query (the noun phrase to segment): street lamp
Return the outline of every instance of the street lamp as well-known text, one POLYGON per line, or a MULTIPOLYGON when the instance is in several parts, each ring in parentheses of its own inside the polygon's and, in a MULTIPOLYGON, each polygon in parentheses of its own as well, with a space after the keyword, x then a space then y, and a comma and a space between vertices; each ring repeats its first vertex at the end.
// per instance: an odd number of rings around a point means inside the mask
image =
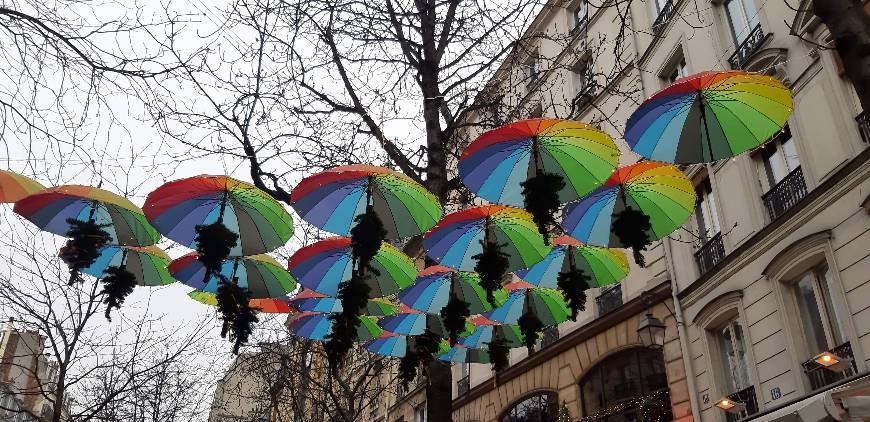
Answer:
POLYGON ((814 361, 820 365, 833 372, 841 372, 847 368, 848 364, 844 362, 842 358, 834 354, 829 351, 827 351, 820 354, 813 358, 814 361))
POLYGON ((720 399, 716 404, 716 406, 725 411, 729 413, 739 413, 745 410, 746 406, 743 402, 737 402, 727 397, 720 399))
POLYGON ((648 348, 655 349, 661 349, 664 345, 665 325, 650 313, 647 313, 645 317, 640 322, 637 331, 643 345, 648 348))

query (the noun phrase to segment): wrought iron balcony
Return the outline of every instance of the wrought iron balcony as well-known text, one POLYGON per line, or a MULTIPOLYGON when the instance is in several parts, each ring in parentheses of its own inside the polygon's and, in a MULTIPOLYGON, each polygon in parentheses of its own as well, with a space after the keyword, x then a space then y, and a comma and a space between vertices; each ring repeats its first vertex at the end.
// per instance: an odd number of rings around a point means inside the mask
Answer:
POLYGON ((674 15, 675 10, 673 1, 669 0, 662 8, 653 24, 653 32, 655 36, 660 36, 669 22, 670 22, 674 15))
POLYGON ((695 259, 701 275, 705 274, 717 264, 723 260, 725 256, 725 251, 721 233, 717 233, 695 252, 695 259))
POLYGON ((462 396, 466 394, 470 391, 470 380, 468 375, 464 377, 457 381, 457 386, 458 396, 462 396))
POLYGON ((552 326, 547 328, 543 331, 543 335, 541 341, 541 349, 548 346, 558 340, 560 336, 558 326, 552 326))
POLYGON ((754 386, 751 386, 731 394, 726 397, 733 401, 744 404, 745 408, 741 412, 735 413, 726 413, 726 420, 729 422, 734 422, 752 415, 758 412, 758 406, 756 398, 754 386))
POLYGON ((574 101, 575 115, 578 114, 588 107, 596 97, 597 93, 597 85, 592 81, 588 81, 585 85, 581 91, 575 96, 574 101))
POLYGON ((612 287, 606 289, 596 298, 596 302, 599 312, 599 316, 604 315, 622 306, 623 302, 622 292, 620 284, 617 284, 612 287))
POLYGON ((762 43, 765 37, 763 30, 759 24, 752 30, 744 41, 737 47, 735 51, 728 60, 732 69, 743 69, 749 59, 758 49, 762 43))
POLYGON ((848 366, 842 371, 833 371, 818 363, 812 358, 801 364, 810 382, 812 390, 816 390, 851 376, 857 374, 857 368, 850 342, 847 342, 828 351, 839 358, 848 366))
POLYGON ((868 115, 866 111, 863 111, 855 118, 858 124, 859 130, 862 140, 866 143, 870 143, 870 115, 868 115))
POLYGON ((807 190, 803 176, 801 167, 799 166, 790 173, 766 193, 762 197, 771 222, 779 217, 806 196, 807 190))

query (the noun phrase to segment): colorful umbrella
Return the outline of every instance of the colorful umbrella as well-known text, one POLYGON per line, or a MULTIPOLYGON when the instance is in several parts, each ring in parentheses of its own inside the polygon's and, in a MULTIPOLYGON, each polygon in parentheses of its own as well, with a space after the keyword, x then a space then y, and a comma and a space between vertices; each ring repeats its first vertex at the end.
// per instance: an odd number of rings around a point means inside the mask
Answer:
MULTIPOLYGON (((322 297, 320 298, 312 298, 293 300, 292 305, 298 310, 304 312, 337 313, 343 311, 342 305, 339 299, 332 297, 322 297)), ((368 300, 366 307, 362 313, 366 315, 379 317, 396 315, 398 307, 384 298, 376 298, 368 300)))
MULTIPOLYGON (((456 270, 443 266, 432 266, 421 271, 418 275, 415 283, 400 293, 398 298, 401 302, 418 311, 437 314, 446 306, 450 296, 451 286, 455 289, 455 293, 462 300, 469 304, 469 310, 471 314, 478 314, 491 310, 492 306, 486 299, 486 293, 480 285, 480 279, 476 273, 456 270)), ((502 303, 507 297, 507 291, 503 289, 495 290, 496 303, 502 303)))
POLYGON ((213 275, 205 281, 206 269, 198 259, 194 251, 172 261, 169 266, 169 272, 177 279, 183 283, 196 289, 212 293, 216 293, 222 279, 230 281, 236 278, 240 287, 247 288, 251 298, 277 298, 285 296, 295 290, 297 281, 273 258, 267 255, 258 255, 246 257, 236 257, 225 260, 222 264, 220 275, 213 275))
MULTIPOLYGON (((324 341, 331 332, 332 328, 332 323, 327 314, 307 312, 304 312, 293 316, 288 319, 287 324, 289 330, 298 336, 311 340, 324 341)), ((375 317, 360 316, 360 325, 357 331, 357 340, 362 341, 367 341, 375 339, 379 337, 383 334, 383 330, 377 325, 375 317)))
POLYGON ((488 350, 478 349, 472 349, 464 347, 460 345, 455 345, 445 352, 438 355, 438 359, 449 362, 458 363, 490 363, 490 358, 488 350))
POLYGON ((538 170, 562 176, 567 185, 559 193, 560 201, 564 203, 581 198, 602 184, 614 171, 618 163, 619 151, 610 136, 585 124, 573 121, 553 119, 534 119, 515 122, 484 133, 463 150, 458 166, 460 178, 469 189, 490 202, 520 207, 524 204, 521 183, 538 170))
POLYGON ((622 250, 584 245, 575 239, 568 236, 561 236, 553 240, 554 247, 544 260, 527 269, 520 270, 515 273, 518 277, 536 287, 553 288, 558 288, 557 283, 559 274, 572 268, 580 269, 591 278, 594 285, 589 287, 601 287, 616 283, 626 277, 629 271, 629 266, 627 258, 622 250))
POLYGON ((155 246, 140 247, 111 245, 102 248, 99 255, 92 265, 81 270, 85 273, 98 278, 104 277, 107 269, 111 266, 119 267, 123 266, 134 276, 139 286, 161 286, 170 284, 176 281, 170 274, 167 268, 170 262, 170 257, 162 250, 155 246))
POLYGON ((246 256, 266 253, 283 246, 293 234, 292 217, 272 196, 252 185, 224 176, 210 176, 204 175, 168 182, 149 194, 144 205, 145 214, 154 226, 167 237, 187 247, 196 248, 196 226, 215 223, 220 217, 229 230, 240 235, 237 245, 230 251, 230 256, 246 256))
MULTIPOLYGON (((408 336, 396 334, 385 330, 380 337, 369 342, 365 347, 371 352, 383 356, 397 357, 400 358, 405 356, 408 344, 408 336)), ((438 354, 444 353, 450 348, 446 341, 442 340, 439 344, 438 354)))
POLYGON ((82 221, 93 221, 97 224, 107 226, 103 229, 110 234, 110 244, 129 246, 151 246, 160 239, 160 234, 148 222, 140 209, 127 199, 105 190, 92 187, 76 185, 66 185, 45 189, 19 200, 14 207, 14 211, 27 219, 41 229, 62 236, 66 236, 70 227, 67 219, 76 219, 82 221))
POLYGON ((44 186, 33 180, 27 177, 10 171, 0 170, 0 203, 14 203, 29 195, 33 194, 44 189, 44 186))
POLYGON ((519 289, 512 291, 505 304, 490 312, 484 314, 485 318, 504 324, 516 324, 528 305, 531 311, 535 313, 545 326, 552 326, 565 321, 570 317, 570 312, 560 290, 541 288, 530 288, 528 289, 519 289))
POLYGON ((523 336, 518 326, 511 324, 501 324, 490 320, 482 316, 478 316, 470 320, 474 327, 473 331, 465 337, 459 340, 459 344, 467 348, 476 349, 485 348, 493 339, 496 334, 506 341, 505 345, 512 348, 523 346, 523 336))
POLYGON ((292 191, 291 198, 294 209, 308 222, 321 229, 340 235, 349 235, 356 216, 365 213, 368 203, 372 204, 376 213, 384 225, 389 239, 399 239, 421 234, 433 227, 443 213, 443 209, 435 196, 419 184, 402 174, 386 168, 366 165, 352 165, 333 168, 303 179, 292 191))
POLYGON ((427 327, 432 332, 444 338, 446 333, 440 316, 420 312, 410 309, 401 309, 404 311, 392 316, 383 318, 379 321, 379 325, 386 330, 401 335, 421 335, 426 331, 427 327))
POLYGON ((585 244, 606 247, 624 247, 612 232, 611 227, 616 215, 628 205, 650 217, 651 230, 648 234, 650 240, 662 239, 684 224, 693 211, 696 199, 695 190, 690 180, 675 166, 659 162, 643 161, 632 165, 620 168, 603 186, 582 200, 570 203, 564 207, 562 225, 569 235, 585 244))
POLYGON ((627 122, 625 139, 635 152, 650 159, 673 163, 688 164, 711 162, 729 158, 761 146, 784 126, 793 109, 791 92, 775 78, 759 74, 740 71, 709 71, 683 78, 649 98, 634 112, 627 122))
MULTIPOLYGON (((259 312, 266 313, 292 313, 297 311, 290 305, 288 298, 284 297, 272 298, 250 299, 249 306, 259 312)), ((206 305, 217 306, 217 297, 215 293, 205 292, 196 290, 187 294, 193 299, 206 305)))
MULTIPOLYGON (((339 284, 351 278, 353 266, 351 239, 346 237, 332 237, 320 241, 300 249, 290 257, 288 267, 290 272, 304 286, 329 296, 337 296, 339 284)), ((371 263, 377 274, 368 271, 366 275, 367 282, 372 289, 370 297, 380 297, 394 294, 413 284, 416 274, 416 267, 410 258, 395 247, 384 242, 371 263)))
POLYGON ((474 271, 475 262, 472 257, 482 252, 482 242, 487 238, 491 241, 504 245, 501 250, 508 255, 509 266, 508 271, 513 271, 528 267, 542 260, 549 251, 530 214, 522 209, 498 205, 487 205, 463 210, 446 215, 433 229, 424 236, 423 244, 428 252, 428 256, 442 265, 465 271, 474 271))

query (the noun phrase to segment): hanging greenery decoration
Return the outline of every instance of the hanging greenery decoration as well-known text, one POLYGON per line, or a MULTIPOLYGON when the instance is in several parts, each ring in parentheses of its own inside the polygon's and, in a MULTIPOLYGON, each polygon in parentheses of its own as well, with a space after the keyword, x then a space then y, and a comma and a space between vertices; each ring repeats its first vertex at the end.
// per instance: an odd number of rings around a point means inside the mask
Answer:
POLYGON ((66 219, 69 226, 67 233, 68 239, 64 247, 60 248, 59 255, 68 266, 70 271, 69 285, 82 281, 81 270, 92 265, 99 256, 99 249, 108 244, 111 238, 109 233, 103 229, 111 225, 107 224, 100 225, 91 220, 85 221, 74 219, 66 219))
POLYGON ((107 306, 105 313, 107 320, 111 321, 110 313, 113 308, 119 309, 128 295, 133 292, 136 285, 135 275, 126 269, 125 265, 120 266, 110 266, 104 271, 108 274, 102 278, 103 285, 102 294, 106 295, 103 301, 107 306))
POLYGON ((438 351, 441 338, 427 327, 423 334, 409 338, 405 355, 400 361, 399 366, 399 378, 402 383, 404 389, 408 389, 408 385, 416 378, 419 367, 425 367, 434 360, 434 356, 438 351))
POLYGON ((549 228, 556 224, 554 216, 560 205, 559 197, 559 193, 566 185, 563 177, 557 174, 541 172, 539 169, 534 176, 521 183, 524 200, 525 209, 531 214, 540 232, 544 238, 545 243, 549 244, 549 228))
POLYGON ((400 360, 398 369, 399 373, 399 379, 402 384, 402 387, 407 390, 409 385, 416 377, 418 368, 420 364, 418 354, 411 349, 410 344, 405 354, 400 360))
POLYGON ((543 323, 530 307, 526 307, 525 311, 518 320, 518 325, 523 336, 523 341, 527 348, 530 355, 534 350, 534 346, 538 339, 540 333, 545 327, 543 323))
POLYGON ((458 338, 465 328, 466 318, 470 316, 470 309, 469 304, 451 292, 450 297, 447 304, 440 312, 446 332, 447 330, 449 343, 452 347, 458 340, 458 338))
POLYGON ((195 225, 196 235, 195 240, 198 259, 206 269, 206 280, 214 274, 219 274, 223 261, 227 259, 231 251, 237 244, 239 235, 231 231, 223 224, 222 219, 220 219, 214 223, 206 225, 195 225))
POLYGON ((358 215, 355 219, 356 225, 350 230, 351 236, 351 242, 352 254, 358 261, 359 265, 359 269, 366 269, 371 270, 370 262, 378 252, 383 242, 386 238, 387 233, 381 220, 376 214, 372 205, 368 205, 365 213, 358 215))
POLYGON ((357 331, 360 325, 360 316, 367 303, 371 288, 365 281, 363 274, 355 270, 350 280, 345 281, 340 284, 337 296, 342 305, 343 312, 330 314, 329 319, 332 324, 332 331, 327 337, 324 347, 327 353, 327 357, 331 368, 338 369, 357 337, 357 331))
POLYGON ((586 290, 590 288, 589 283, 592 279, 581 270, 583 269, 573 268, 567 271, 559 272, 557 279, 557 285, 562 291, 569 307, 571 311, 571 320, 575 321, 579 312, 585 310, 585 304, 587 299, 586 290))
POLYGON ((229 333, 229 339, 234 342, 233 354, 238 354, 239 348, 248 341, 249 337, 253 330, 253 324, 259 321, 255 314, 255 309, 250 307, 250 298, 247 289, 241 287, 233 280, 232 282, 222 279, 217 290, 216 298, 219 312, 222 316, 223 322, 221 333, 221 338, 226 338, 229 333))
POLYGON ((616 214, 612 227, 613 232, 624 247, 628 247, 632 249, 635 262, 641 267, 645 267, 645 262, 642 253, 651 242, 649 232, 652 228, 649 216, 634 208, 627 204, 625 209, 616 214))
POLYGON ((493 371, 498 373, 505 369, 509 366, 509 348, 505 339, 497 334, 492 340, 491 342, 487 343, 490 360, 493 371))
POLYGON ((494 292, 502 286, 502 279, 509 266, 508 255, 500 249, 507 245, 485 240, 481 242, 482 246, 482 252, 471 257, 477 261, 474 268, 479 275, 481 287, 485 290, 487 301, 493 306, 497 306, 494 296, 494 292))

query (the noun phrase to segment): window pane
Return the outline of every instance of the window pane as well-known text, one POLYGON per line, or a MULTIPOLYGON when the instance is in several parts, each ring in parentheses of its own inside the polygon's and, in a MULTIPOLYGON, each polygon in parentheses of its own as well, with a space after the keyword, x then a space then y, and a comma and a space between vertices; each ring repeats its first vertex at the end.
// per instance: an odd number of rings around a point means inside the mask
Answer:
POLYGON ((770 187, 771 188, 784 178, 789 172, 785 165, 785 163, 781 153, 778 149, 772 148, 770 154, 764 154, 764 164, 770 187))
POLYGON ((577 8, 574 12, 575 22, 575 27, 578 27, 584 24, 588 16, 588 5, 585 1, 581 1, 577 8))
POLYGON ((832 298, 832 292, 834 291, 832 287, 833 279, 830 269, 826 266, 818 270, 817 274, 820 279, 820 290, 824 296, 825 306, 828 311, 828 318, 831 324, 831 333, 834 338, 835 346, 845 343, 848 337, 844 329, 840 315, 843 310, 836 306, 832 298))
POLYGON ((728 14, 729 21, 735 41, 735 45, 739 45, 745 41, 752 29, 758 25, 758 19, 757 12, 753 0, 729 0, 726 5, 726 10, 728 14))
POLYGON ((828 349, 818 305, 817 299, 812 287, 813 279, 812 273, 807 273, 794 287, 795 292, 804 333, 807 342, 806 346, 812 356, 828 349))
POLYGON ((748 372, 745 353, 745 348, 741 325, 735 320, 730 322, 719 331, 719 344, 723 369, 726 376, 726 393, 733 393, 739 391, 748 386, 748 372))
POLYGON ((789 137, 781 143, 781 150, 787 167, 788 173, 794 170, 801 165, 800 164, 796 150, 795 145, 791 137, 789 137))
POLYGON ((594 369, 590 375, 585 379, 581 389, 582 393, 583 407, 583 412, 586 416, 592 414, 598 411, 601 407, 602 398, 600 374, 599 369, 594 369))

